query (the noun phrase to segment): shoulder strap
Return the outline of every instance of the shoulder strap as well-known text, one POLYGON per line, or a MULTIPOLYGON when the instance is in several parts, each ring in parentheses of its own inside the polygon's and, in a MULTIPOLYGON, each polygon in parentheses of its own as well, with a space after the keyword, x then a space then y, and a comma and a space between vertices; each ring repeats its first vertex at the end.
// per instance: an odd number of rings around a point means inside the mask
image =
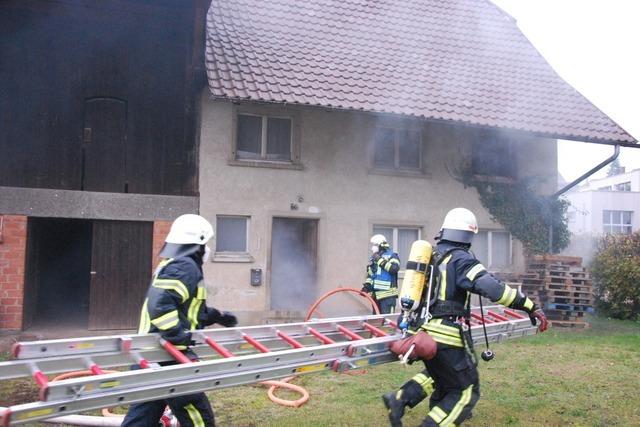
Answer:
POLYGON ((437 258, 432 265, 432 267, 436 276, 436 289, 432 291, 431 295, 431 299, 429 303, 430 308, 435 302, 440 292, 441 283, 441 279, 439 273, 439 267, 442 262, 452 253, 457 250, 461 250, 467 252, 469 252, 463 248, 458 247, 454 247, 447 250, 442 254, 436 251, 435 254, 437 254, 437 258))

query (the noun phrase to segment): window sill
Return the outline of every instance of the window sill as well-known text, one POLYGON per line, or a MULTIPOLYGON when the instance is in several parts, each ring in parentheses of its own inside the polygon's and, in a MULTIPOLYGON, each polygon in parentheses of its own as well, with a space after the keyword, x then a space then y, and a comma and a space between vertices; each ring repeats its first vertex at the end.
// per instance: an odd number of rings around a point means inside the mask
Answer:
POLYGON ((301 170, 303 169, 302 164, 290 161, 282 161, 262 160, 258 160, 248 159, 246 160, 232 159, 227 162, 231 166, 259 167, 268 168, 280 169, 301 170))
POLYGON ((517 182, 515 178, 502 176, 497 176, 477 174, 473 174, 473 179, 481 182, 502 183, 508 184, 512 184, 517 182))
POLYGON ((211 262, 232 263, 251 263, 256 260, 248 253, 214 253, 212 257, 211 262))
POLYGON ((368 169, 368 173, 374 175, 397 176, 404 177, 427 178, 431 178, 431 174, 425 172, 421 170, 390 169, 376 168, 371 167, 368 169))

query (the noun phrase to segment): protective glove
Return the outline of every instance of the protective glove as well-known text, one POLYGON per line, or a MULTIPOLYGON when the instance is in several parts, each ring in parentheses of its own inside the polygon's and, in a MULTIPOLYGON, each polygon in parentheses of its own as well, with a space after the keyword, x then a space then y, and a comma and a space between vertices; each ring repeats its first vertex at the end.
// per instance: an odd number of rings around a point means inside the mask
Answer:
POLYGON ((364 283, 362 287, 361 291, 367 293, 372 293, 374 290, 374 288, 372 284, 370 283, 364 283))
POLYGON ((414 347, 407 359, 410 362, 419 359, 426 360, 430 360, 434 358, 437 352, 437 344, 433 338, 428 334, 422 330, 413 335, 404 339, 392 342, 389 347, 391 352, 403 357, 414 345, 414 347))
POLYGON ((533 311, 529 314, 530 319, 533 326, 537 326, 536 325, 539 320, 539 324, 540 323, 538 328, 540 332, 543 332, 547 330, 548 326, 548 322, 546 316, 543 311, 543 310, 538 308, 533 311))
POLYGON ((228 327, 232 327, 236 326, 238 322, 236 316, 232 314, 233 313, 227 311, 223 311, 220 315, 217 322, 218 323, 223 326, 228 327))

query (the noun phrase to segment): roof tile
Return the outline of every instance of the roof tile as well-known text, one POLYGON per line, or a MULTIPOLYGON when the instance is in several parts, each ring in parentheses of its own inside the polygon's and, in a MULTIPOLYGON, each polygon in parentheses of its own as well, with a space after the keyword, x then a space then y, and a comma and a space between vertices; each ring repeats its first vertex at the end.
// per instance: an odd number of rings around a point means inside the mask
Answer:
POLYGON ((214 97, 248 99, 400 114, 522 130, 560 138, 622 142, 636 142, 631 136, 560 78, 518 29, 514 20, 487 0, 383 0, 374 2, 366 0, 316 0, 309 2, 294 0, 213 0, 207 15, 206 65, 210 90, 214 97))

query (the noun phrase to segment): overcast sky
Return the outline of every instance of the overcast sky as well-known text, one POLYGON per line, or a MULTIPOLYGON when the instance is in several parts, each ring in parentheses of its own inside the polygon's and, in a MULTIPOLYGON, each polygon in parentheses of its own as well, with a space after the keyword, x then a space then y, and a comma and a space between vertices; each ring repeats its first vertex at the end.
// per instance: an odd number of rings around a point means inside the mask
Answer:
MULTIPOLYGON (((491 0, 516 19, 521 30, 563 79, 569 83, 635 138, 640 141, 640 0, 491 0)), ((559 171, 567 181, 575 179, 614 153, 612 147, 568 141, 560 141, 558 149, 559 171)), ((640 168, 640 148, 621 148, 620 163, 629 169, 640 168)))

